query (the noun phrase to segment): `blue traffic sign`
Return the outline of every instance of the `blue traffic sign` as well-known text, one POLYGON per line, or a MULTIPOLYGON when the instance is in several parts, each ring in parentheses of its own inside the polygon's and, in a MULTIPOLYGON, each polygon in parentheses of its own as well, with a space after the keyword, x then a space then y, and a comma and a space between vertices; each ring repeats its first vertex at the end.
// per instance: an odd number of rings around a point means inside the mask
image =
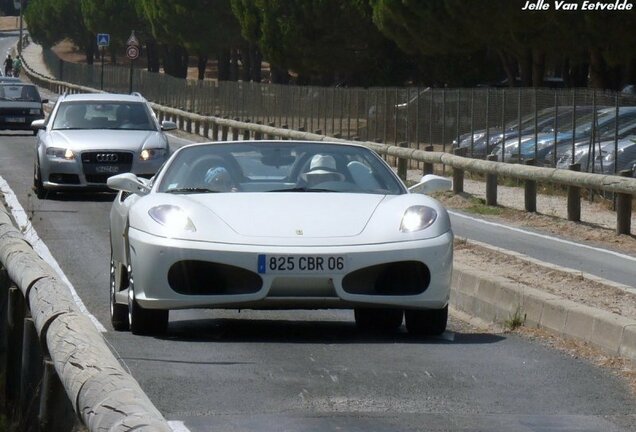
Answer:
POLYGON ((100 47, 105 47, 109 46, 110 38, 110 34, 105 33, 101 33, 97 35, 97 45, 100 47))

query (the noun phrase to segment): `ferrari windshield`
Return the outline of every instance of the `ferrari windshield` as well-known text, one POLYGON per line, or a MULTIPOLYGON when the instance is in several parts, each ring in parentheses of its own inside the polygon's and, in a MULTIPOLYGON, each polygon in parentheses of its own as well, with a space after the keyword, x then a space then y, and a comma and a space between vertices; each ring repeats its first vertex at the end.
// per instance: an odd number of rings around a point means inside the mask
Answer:
POLYGON ((69 102, 61 103, 55 115, 52 129, 111 129, 144 130, 156 130, 156 126, 144 104, 137 102, 99 101, 83 101, 79 102, 69 102))
POLYGON ((195 145, 182 148, 174 155, 174 159, 165 167, 157 191, 169 193, 255 192, 341 192, 383 194, 399 194, 406 193, 404 186, 385 163, 372 151, 363 147, 335 144, 281 141, 257 142, 195 145))

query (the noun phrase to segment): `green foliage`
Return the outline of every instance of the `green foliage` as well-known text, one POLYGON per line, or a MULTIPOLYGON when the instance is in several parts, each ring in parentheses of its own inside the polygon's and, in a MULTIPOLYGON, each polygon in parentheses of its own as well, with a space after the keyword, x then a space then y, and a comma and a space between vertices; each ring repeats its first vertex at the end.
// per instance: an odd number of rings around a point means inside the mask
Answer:
POLYGON ((93 34, 102 33, 109 33, 111 36, 111 46, 115 49, 124 47, 126 42, 130 35, 132 30, 140 31, 144 26, 143 22, 139 18, 134 6, 135 0, 79 0, 83 20, 88 30, 93 34))
POLYGON ((371 10, 366 2, 357 0, 232 0, 232 7, 241 24, 242 34, 248 39, 257 42, 266 59, 278 67, 291 70, 298 75, 300 83, 320 83, 327 84, 340 80, 351 84, 366 85, 386 81, 398 82, 404 75, 406 62, 402 54, 374 26, 371 19, 371 10))
POLYGON ((524 325, 526 320, 526 314, 522 312, 521 307, 519 304, 516 308, 514 313, 509 315, 509 318, 504 322, 504 326, 508 331, 513 331, 520 327, 524 325))
POLYGON ((237 47, 244 43, 241 33, 239 23, 233 13, 230 0, 199 0, 195 2, 188 0, 136 0, 140 5, 144 15, 150 25, 151 32, 157 40, 169 45, 177 44, 185 47, 192 53, 208 55, 230 47, 237 47))
POLYGON ((93 43, 92 35, 86 26, 84 22, 80 4, 77 0, 31 0, 25 9, 24 16, 33 39, 44 46, 49 47, 58 42, 66 38, 70 39, 84 51, 93 43))

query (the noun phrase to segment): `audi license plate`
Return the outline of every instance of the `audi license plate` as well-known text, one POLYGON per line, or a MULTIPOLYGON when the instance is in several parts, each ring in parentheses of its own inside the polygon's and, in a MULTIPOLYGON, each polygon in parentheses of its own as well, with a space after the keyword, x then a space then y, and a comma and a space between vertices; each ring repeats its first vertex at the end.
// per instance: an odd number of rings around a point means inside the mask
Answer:
POLYGON ((8 117, 5 119, 7 123, 25 123, 26 121, 25 117, 8 117))
POLYGON ((274 255, 258 254, 258 273, 263 274, 269 273, 282 274, 314 274, 327 273, 329 274, 346 272, 346 257, 338 255, 274 255))
POLYGON ((95 171, 96 173, 105 174, 116 174, 120 172, 120 167, 116 165, 100 165, 95 167, 95 171))

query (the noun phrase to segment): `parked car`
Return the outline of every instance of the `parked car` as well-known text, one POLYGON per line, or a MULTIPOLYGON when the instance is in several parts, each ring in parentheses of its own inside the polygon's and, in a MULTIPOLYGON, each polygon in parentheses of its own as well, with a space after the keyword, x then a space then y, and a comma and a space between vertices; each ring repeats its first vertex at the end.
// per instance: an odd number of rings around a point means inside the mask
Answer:
POLYGON ((636 176, 636 134, 620 140, 617 142, 617 153, 614 142, 609 142, 602 146, 601 150, 595 158, 594 165, 594 172, 605 174, 615 174, 625 170, 632 170, 632 176, 636 176))
POLYGON ((405 321, 409 333, 439 335, 446 329, 452 267, 453 239, 449 216, 441 204, 423 193, 450 188, 449 179, 426 175, 420 183, 408 189, 390 168, 372 149, 352 144, 280 141, 245 141, 193 144, 178 149, 151 182, 128 173, 108 178, 108 185, 119 192, 110 212, 110 237, 112 246, 110 296, 111 323, 116 330, 130 330, 134 333, 160 333, 166 330, 170 310, 189 308, 261 309, 318 308, 354 309, 358 327, 393 332, 405 321))
MULTIPOLYGON (((533 136, 535 132, 535 114, 533 113, 523 117, 520 124, 518 120, 509 121, 505 126, 505 132, 502 132, 501 128, 495 127, 489 128, 489 145, 486 147, 486 129, 475 131, 471 143, 471 134, 465 134, 461 136, 459 147, 468 149, 468 156, 479 158, 484 158, 491 153, 504 141, 508 141, 518 137, 533 136)), ((556 109, 552 107, 540 110, 536 113, 536 127, 539 134, 546 134, 554 132, 555 122, 556 117, 556 128, 562 130, 567 127, 571 127, 572 111, 572 106, 561 106, 556 109)), ((582 116, 588 114, 592 111, 592 107, 586 106, 576 107, 576 116, 582 116)), ((456 147, 457 139, 452 143, 456 147)))
POLYGON ((107 177, 124 172, 130 172, 150 178, 169 157, 170 149, 164 131, 176 129, 174 122, 163 121, 161 126, 146 100, 139 94, 128 95, 118 94, 75 94, 60 97, 47 121, 41 120, 34 121, 32 125, 38 132, 34 170, 34 190, 39 198, 45 197, 47 191, 74 190, 89 188, 106 188, 107 177))
POLYGON ((42 100, 36 86, 19 81, 17 78, 10 78, 18 82, 9 82, 3 77, 0 81, 0 129, 7 130, 32 130, 31 123, 35 120, 44 118, 43 104, 49 101, 46 99, 42 100))
MULTIPOLYGON (((544 134, 539 134, 536 143, 534 135, 527 136, 521 140, 521 150, 516 139, 506 141, 505 146, 504 160, 508 162, 520 162, 529 159, 536 159, 538 164, 543 164, 548 153, 555 148, 565 148, 572 143, 573 137, 575 142, 585 140, 591 137, 593 129, 596 136, 605 136, 614 132, 616 119, 616 108, 604 108, 597 111, 596 115, 592 113, 577 120, 576 127, 573 132, 570 124, 559 130, 555 138, 554 133, 544 134)), ((619 124, 626 124, 636 119, 636 107, 620 107, 618 117, 619 124)), ((498 149, 498 153, 502 150, 498 149)))
POLYGON ((581 167, 581 171, 585 171, 606 174, 614 174, 623 170, 633 170, 636 163, 636 133, 620 139, 616 142, 613 140, 605 141, 595 144, 593 152, 591 152, 591 145, 587 143, 580 143, 575 146, 574 157, 572 157, 572 149, 567 150, 558 161, 557 168, 568 169, 569 165, 573 163, 579 163, 581 167))
MULTIPOLYGON (((614 137, 615 133, 615 129, 611 128, 596 138, 593 144, 589 138, 576 142, 574 148, 574 157, 572 157, 572 147, 571 143, 561 143, 556 146, 557 156, 557 168, 567 169, 571 163, 580 163, 582 171, 590 171, 593 167, 589 158, 590 154, 594 154, 594 159, 600 154, 606 146, 610 146, 613 151, 615 143, 614 137)), ((622 126, 618 131, 617 135, 620 143, 622 139, 636 135, 636 119, 633 119, 622 126)), ((552 164, 554 157, 554 148, 546 156, 546 164, 552 164)))

